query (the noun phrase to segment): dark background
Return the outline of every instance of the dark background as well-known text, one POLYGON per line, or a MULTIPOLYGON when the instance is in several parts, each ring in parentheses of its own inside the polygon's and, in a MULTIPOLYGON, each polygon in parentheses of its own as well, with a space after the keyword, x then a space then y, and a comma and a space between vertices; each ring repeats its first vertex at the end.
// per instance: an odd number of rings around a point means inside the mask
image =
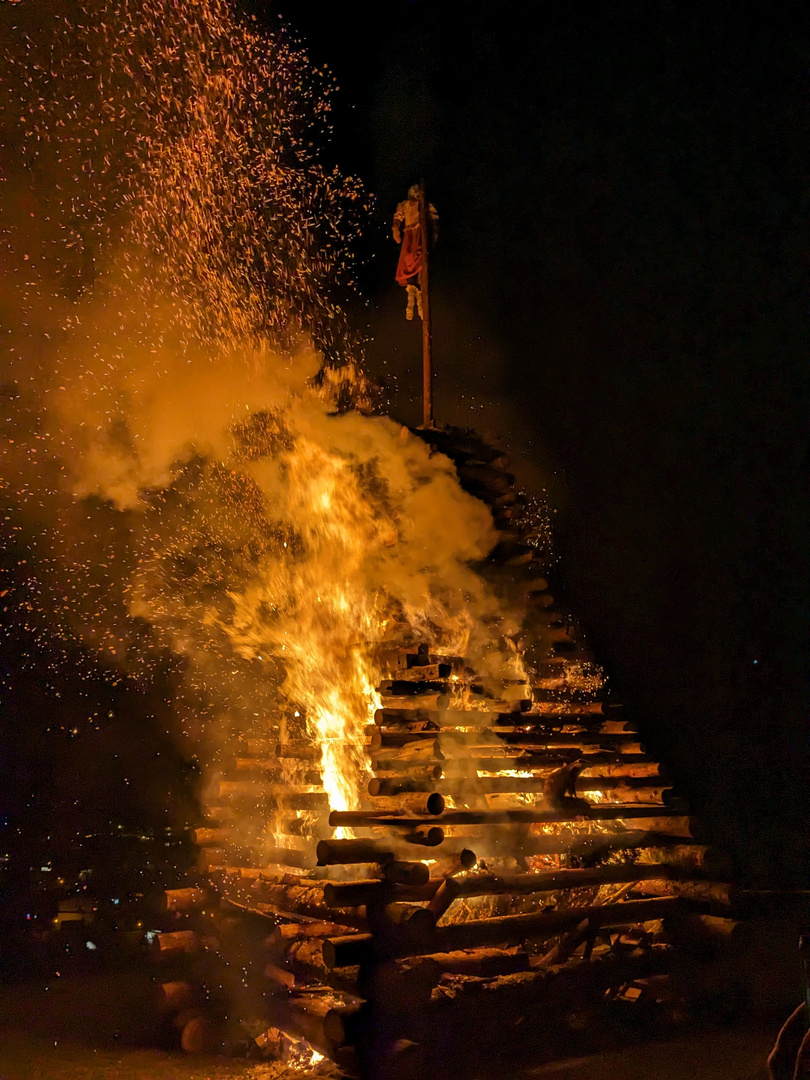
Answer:
MULTIPOLYGON (((437 420, 499 434, 522 485, 547 492, 555 517, 554 593, 576 615, 620 698, 714 837, 737 853, 746 872, 784 883, 804 883, 807 871, 808 625, 808 492, 810 484, 810 378, 807 342, 806 220, 808 36, 803 4, 632 2, 389 0, 376 4, 244 0, 241 6, 271 28, 282 19, 338 81, 333 141, 323 154, 363 180, 376 199, 359 276, 366 301, 353 315, 369 336, 368 367, 386 389, 389 410, 406 423, 420 420, 420 324, 404 322, 404 294, 393 281, 397 250, 390 236, 390 216, 410 183, 422 176, 441 215, 441 233, 432 264, 437 420)), ((97 819, 165 821, 188 778, 178 751, 172 749, 169 684, 128 692, 77 651, 53 665, 47 644, 17 624, 4 636, 2 765, 8 778, 0 810, 5 820, 51 822, 57 804, 69 833, 72 786, 89 793, 82 812, 97 819), (115 769, 97 767, 117 747, 115 769)), ((7 545, 3 567, 19 579, 19 551, 7 545)))
POLYGON ((413 423, 419 420, 419 327, 403 321, 404 293, 392 282, 397 250, 390 237, 390 217, 409 184, 422 175, 442 218, 432 266, 437 420, 499 432, 522 483, 547 490, 555 512, 556 581, 609 673, 614 692, 642 722, 648 738, 715 837, 732 846, 748 871, 802 880, 807 870, 808 622, 808 492, 810 488, 810 378, 807 343, 806 221, 808 41, 806 17, 799 4, 652 2, 395 2, 339 5, 297 1, 272 5, 299 31, 314 61, 330 65, 340 86, 333 151, 344 168, 361 175, 378 199, 363 282, 367 292, 370 370, 389 387, 391 412, 413 423))

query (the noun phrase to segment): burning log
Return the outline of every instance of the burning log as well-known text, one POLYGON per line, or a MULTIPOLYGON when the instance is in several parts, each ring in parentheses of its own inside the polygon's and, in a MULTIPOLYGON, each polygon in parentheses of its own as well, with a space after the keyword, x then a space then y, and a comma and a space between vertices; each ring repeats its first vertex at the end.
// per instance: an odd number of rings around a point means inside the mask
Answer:
POLYGON ((202 808, 205 819, 213 825, 220 826, 227 823, 232 823, 238 819, 234 808, 230 805, 220 806, 214 806, 206 805, 202 808))
POLYGON ((199 909, 209 902, 210 896, 207 890, 196 887, 189 887, 185 888, 165 890, 161 903, 161 909, 168 912, 177 911, 190 911, 199 909))

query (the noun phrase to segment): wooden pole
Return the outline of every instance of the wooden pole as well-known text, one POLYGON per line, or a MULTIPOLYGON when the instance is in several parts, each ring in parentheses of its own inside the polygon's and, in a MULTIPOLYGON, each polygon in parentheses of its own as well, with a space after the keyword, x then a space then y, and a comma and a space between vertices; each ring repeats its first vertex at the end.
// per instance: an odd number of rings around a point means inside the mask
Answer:
POLYGON ((432 349, 429 280, 429 244, 430 240, 428 207, 425 191, 425 183, 422 179, 419 184, 419 210, 422 247, 422 261, 420 273, 420 287, 422 306, 423 393, 423 428, 432 429, 434 425, 434 419, 432 389, 432 349))

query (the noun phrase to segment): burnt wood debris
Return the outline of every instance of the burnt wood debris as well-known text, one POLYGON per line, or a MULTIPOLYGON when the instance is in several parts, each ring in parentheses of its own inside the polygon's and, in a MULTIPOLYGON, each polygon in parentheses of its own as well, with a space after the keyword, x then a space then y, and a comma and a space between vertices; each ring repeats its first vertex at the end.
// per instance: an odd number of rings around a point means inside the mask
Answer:
POLYGON ((465 488, 489 504, 501 539, 480 572, 525 612, 526 681, 494 680, 470 668, 464 657, 437 654, 422 643, 394 644, 379 654, 381 707, 367 730, 369 789, 356 810, 330 812, 318 769, 318 747, 277 734, 240 738, 204 806, 205 824, 195 831, 200 854, 195 880, 165 894, 166 920, 154 943, 161 1009, 186 1050, 217 1049, 238 1025, 251 1051, 297 1062, 311 1049, 334 1060, 347 1074, 387 1079, 418 1074, 463 1075, 484 1062, 562 1054, 580 1029, 613 1012, 675 1008, 702 985, 701 965, 734 938, 735 892, 724 855, 701 841, 701 831, 619 704, 607 693, 590 652, 548 589, 540 552, 501 452, 470 433, 433 429, 417 433, 453 460, 465 488), (239 837, 240 803, 264 800, 275 816, 277 844, 256 857, 239 837))

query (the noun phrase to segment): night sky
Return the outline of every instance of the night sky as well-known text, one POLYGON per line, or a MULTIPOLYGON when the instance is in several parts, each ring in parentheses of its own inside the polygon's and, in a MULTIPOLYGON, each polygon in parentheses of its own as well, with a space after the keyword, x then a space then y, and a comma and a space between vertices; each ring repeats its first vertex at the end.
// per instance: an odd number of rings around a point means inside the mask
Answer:
MULTIPOLYGON (((367 302, 354 316, 368 330, 368 368, 383 384, 394 417, 419 422, 419 327, 404 321, 404 294, 393 281, 397 250, 390 236, 390 216, 410 183, 423 176, 442 223, 432 265, 437 420, 499 434, 522 485, 546 489, 555 514, 554 595, 574 613, 621 700, 715 839, 733 848, 747 871, 797 883, 807 871, 807 812, 810 430, 806 265, 807 95, 810 41, 803 4, 513 1, 502 5, 444 0, 339 5, 299 0, 242 5, 271 27, 283 16, 317 63, 331 67, 339 85, 332 143, 323 154, 362 179, 375 199, 359 277, 367 302)), ((37 759, 18 727, 2 744, 10 769, 37 759)), ((164 739, 163 695, 155 690, 145 740, 164 739)), ((32 708, 17 676, 10 700, 18 714, 32 708)), ((139 757, 130 730, 121 736, 133 764, 139 757)), ((148 803, 155 784, 143 784, 133 805, 148 803)))

